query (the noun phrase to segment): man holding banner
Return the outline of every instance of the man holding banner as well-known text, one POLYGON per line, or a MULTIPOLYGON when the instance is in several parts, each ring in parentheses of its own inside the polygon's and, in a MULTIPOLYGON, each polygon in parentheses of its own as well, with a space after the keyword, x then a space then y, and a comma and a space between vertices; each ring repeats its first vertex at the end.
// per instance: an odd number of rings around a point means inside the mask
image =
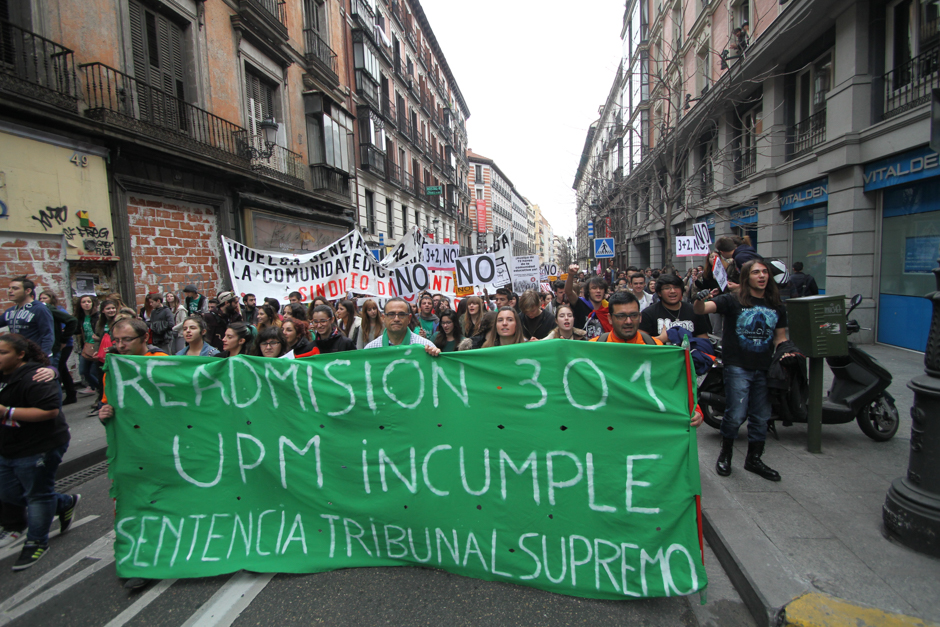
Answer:
POLYGON ((410 331, 409 326, 411 319, 411 307, 403 298, 395 297, 386 302, 385 315, 386 328, 382 335, 365 346, 365 349, 373 349, 386 347, 412 344, 423 345, 428 354, 435 357, 440 355, 440 349, 429 340, 410 331))

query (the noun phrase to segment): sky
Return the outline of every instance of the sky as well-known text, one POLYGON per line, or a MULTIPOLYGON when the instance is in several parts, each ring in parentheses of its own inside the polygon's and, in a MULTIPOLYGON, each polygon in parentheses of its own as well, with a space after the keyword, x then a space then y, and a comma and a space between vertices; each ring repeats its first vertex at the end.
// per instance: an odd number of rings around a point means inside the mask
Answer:
POLYGON ((470 149, 495 161, 521 194, 539 206, 557 234, 571 237, 575 231, 575 194, 572 188, 588 128, 598 117, 598 109, 606 100, 620 60, 624 0, 586 0, 563 2, 556 0, 474 0, 465 3, 452 0, 420 0, 423 8, 472 116, 466 121, 470 149))

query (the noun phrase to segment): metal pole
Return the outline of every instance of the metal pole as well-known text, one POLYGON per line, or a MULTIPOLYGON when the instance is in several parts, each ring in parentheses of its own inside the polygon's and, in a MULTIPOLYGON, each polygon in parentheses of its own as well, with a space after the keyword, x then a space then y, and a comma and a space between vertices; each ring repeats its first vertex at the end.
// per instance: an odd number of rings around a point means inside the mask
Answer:
POLYGON ((823 374, 825 362, 823 358, 816 357, 809 360, 808 434, 807 441, 807 450, 811 453, 821 453, 822 425, 823 374))

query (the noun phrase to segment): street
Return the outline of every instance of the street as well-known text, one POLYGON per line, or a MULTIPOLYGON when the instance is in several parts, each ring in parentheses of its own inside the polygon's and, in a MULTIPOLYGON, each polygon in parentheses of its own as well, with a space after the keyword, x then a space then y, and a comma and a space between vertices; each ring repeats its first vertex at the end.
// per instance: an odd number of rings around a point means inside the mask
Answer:
POLYGON ((493 583, 459 576, 435 569, 407 567, 351 569, 308 575, 238 573, 211 578, 154 582, 142 590, 129 592, 115 574, 113 541, 113 503, 108 494, 109 482, 102 463, 93 470, 99 475, 77 486, 61 481, 59 488, 83 494, 73 529, 59 538, 55 522, 48 555, 30 569, 16 574, 9 569, 19 548, 0 551, 0 625, 110 626, 129 625, 175 626, 184 625, 305 625, 313 623, 332 625, 535 625, 618 624, 662 626, 754 625, 711 552, 705 558, 709 578, 708 605, 702 606, 698 595, 637 601, 602 601, 564 596, 512 584, 493 583))

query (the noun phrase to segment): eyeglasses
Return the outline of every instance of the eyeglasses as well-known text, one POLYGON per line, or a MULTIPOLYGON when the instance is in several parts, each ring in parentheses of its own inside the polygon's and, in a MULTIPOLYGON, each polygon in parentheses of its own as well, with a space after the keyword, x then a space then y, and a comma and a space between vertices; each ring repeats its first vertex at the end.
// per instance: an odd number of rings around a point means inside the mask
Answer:
POLYGON ((270 348, 271 347, 278 346, 282 343, 279 341, 267 341, 260 344, 261 347, 266 347, 270 348))
POLYGON ((407 318, 412 314, 405 312, 386 312, 386 317, 393 318, 407 318))
POLYGON ((640 318, 642 314, 639 311, 634 313, 621 313, 613 314, 610 316, 619 321, 622 321, 627 319, 636 320, 640 318))
POLYGON ((112 344, 117 345, 122 345, 127 344, 136 340, 144 336, 142 334, 127 338, 112 337, 112 344))

